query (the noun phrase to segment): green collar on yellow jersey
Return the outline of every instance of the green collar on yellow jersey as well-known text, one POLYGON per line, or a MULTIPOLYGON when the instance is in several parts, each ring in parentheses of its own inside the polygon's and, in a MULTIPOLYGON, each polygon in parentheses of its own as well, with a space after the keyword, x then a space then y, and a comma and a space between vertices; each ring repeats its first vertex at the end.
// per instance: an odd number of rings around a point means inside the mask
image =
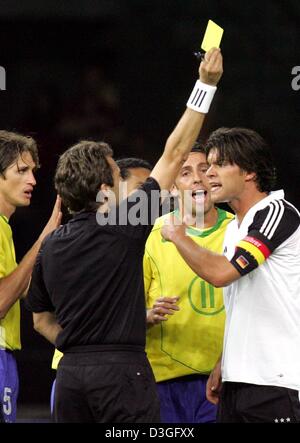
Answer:
MULTIPOLYGON (((211 234, 217 230, 218 230, 221 225, 226 218, 228 218, 226 211, 222 209, 218 208, 216 208, 218 213, 218 217, 217 221, 215 225, 209 228, 203 229, 202 230, 192 227, 191 226, 187 227, 187 233, 192 236, 203 237, 209 236, 211 234)), ((177 209, 172 213, 176 216, 179 216, 179 210, 177 209)))
POLYGON ((0 213, 0 217, 8 224, 9 224, 9 221, 7 217, 1 214, 0 213))

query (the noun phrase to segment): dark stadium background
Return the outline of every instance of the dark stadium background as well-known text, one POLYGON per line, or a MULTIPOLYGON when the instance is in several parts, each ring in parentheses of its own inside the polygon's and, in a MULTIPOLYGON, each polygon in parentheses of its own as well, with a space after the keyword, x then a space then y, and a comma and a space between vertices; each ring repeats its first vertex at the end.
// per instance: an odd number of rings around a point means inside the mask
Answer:
MULTIPOLYGON (((249 2, 208 0, 84 0, 80 1, 38 0, 15 1, 0 1, 0 65, 6 69, 7 91, 0 91, 0 108, 1 128, 31 134, 38 140, 42 167, 37 176, 38 182, 30 208, 21 209, 11 218, 18 258, 22 257, 37 237, 49 215, 55 198, 52 179, 58 155, 69 145, 84 137, 103 139, 112 144, 116 157, 134 155, 153 161, 157 159, 166 139, 182 112, 197 75, 197 63, 192 53, 199 48, 208 19, 212 19, 225 29, 221 47, 224 55, 224 75, 204 128, 203 135, 220 126, 244 126, 257 129, 272 145, 279 173, 279 185, 285 188, 287 198, 300 208, 299 183, 300 148, 299 139, 300 92, 292 89, 292 67, 300 66, 299 35, 300 1, 255 1, 249 2)), ((54 376, 50 368, 53 347, 32 330, 31 314, 22 309, 23 350, 17 355, 20 375, 20 405, 48 405, 51 383, 54 376)))

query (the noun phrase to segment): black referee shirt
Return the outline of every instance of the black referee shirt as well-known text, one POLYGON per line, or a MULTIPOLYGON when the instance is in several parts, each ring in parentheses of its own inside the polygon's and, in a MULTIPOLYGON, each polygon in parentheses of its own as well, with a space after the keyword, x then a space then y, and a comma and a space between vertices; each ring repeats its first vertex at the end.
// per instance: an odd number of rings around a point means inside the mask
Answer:
MULTIPOLYGON (((54 311, 58 322, 64 330, 57 337, 56 347, 63 352, 71 346, 94 345, 133 345, 144 346, 146 329, 144 285, 143 280, 143 258, 145 242, 152 228, 153 219, 150 221, 151 209, 151 192, 160 190, 159 185, 153 178, 149 178, 141 188, 147 193, 148 224, 129 225, 131 224, 99 226, 94 212, 87 212, 76 215, 72 220, 55 231, 47 237, 41 248, 34 268, 26 306, 32 312, 54 311)), ((134 202, 128 204, 128 211, 133 210, 134 202)))

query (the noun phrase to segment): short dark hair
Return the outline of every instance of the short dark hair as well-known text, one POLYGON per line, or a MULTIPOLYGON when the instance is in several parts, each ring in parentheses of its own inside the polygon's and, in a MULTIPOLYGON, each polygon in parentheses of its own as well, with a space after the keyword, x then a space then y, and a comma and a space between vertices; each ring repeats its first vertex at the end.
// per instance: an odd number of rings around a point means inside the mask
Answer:
POLYGON ((127 158, 119 159, 116 162, 120 169, 120 173, 123 180, 129 179, 130 175, 129 169, 142 168, 149 169, 151 172, 152 168, 151 164, 147 161, 143 159, 130 157, 131 158, 127 158))
POLYGON ((236 127, 232 128, 228 128, 222 127, 213 132, 209 137, 205 146, 207 156, 212 149, 216 149, 218 154, 218 163, 222 164, 225 162, 238 165, 241 169, 249 173, 254 172, 256 175, 255 181, 260 192, 269 192, 274 188, 276 181, 276 172, 271 151, 265 140, 256 132, 250 129, 236 127))
POLYGON ((196 141, 193 146, 190 152, 195 152, 202 153, 206 155, 206 150, 204 145, 205 144, 199 141, 196 141))
POLYGON ((89 141, 84 140, 73 146, 60 156, 57 167, 54 180, 56 190, 61 197, 63 203, 68 209, 70 213, 74 213, 82 211, 91 211, 96 210, 99 205, 96 201, 97 195, 102 184, 113 186, 113 177, 111 168, 107 160, 107 156, 112 156, 113 152, 111 148, 108 144, 103 142, 89 141))
POLYGON ((5 172, 7 168, 17 161, 18 157, 24 152, 30 153, 34 162, 35 162, 36 168, 40 167, 37 147, 35 140, 31 137, 22 135, 15 132, 11 132, 3 130, 0 130, 0 173, 5 179, 5 172))

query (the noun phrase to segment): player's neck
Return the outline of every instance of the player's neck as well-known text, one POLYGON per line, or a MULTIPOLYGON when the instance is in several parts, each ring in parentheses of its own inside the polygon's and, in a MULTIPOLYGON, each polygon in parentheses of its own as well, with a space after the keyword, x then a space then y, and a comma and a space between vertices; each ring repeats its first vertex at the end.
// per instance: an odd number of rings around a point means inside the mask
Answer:
POLYGON ((207 229, 212 227, 217 223, 218 219, 218 212, 216 207, 213 207, 207 212, 198 219, 194 216, 189 214, 186 218, 183 213, 183 209, 181 205, 180 204, 180 208, 181 218, 184 219, 189 220, 193 220, 193 223, 189 224, 189 226, 191 226, 195 228, 199 228, 199 225, 201 225, 201 229, 207 229))
POLYGON ((11 215, 15 212, 16 208, 15 206, 1 199, 0 200, 0 214, 3 215, 9 219, 10 219, 11 215))
POLYGON ((266 197, 267 197, 268 194, 264 192, 261 192, 256 189, 256 191, 255 192, 247 193, 229 202, 230 207, 233 209, 236 215, 239 225, 241 224, 244 218, 247 213, 253 206, 266 197))
POLYGON ((218 212, 216 207, 212 207, 208 212, 204 214, 204 229, 206 229, 212 227, 217 223, 218 219, 218 212))

